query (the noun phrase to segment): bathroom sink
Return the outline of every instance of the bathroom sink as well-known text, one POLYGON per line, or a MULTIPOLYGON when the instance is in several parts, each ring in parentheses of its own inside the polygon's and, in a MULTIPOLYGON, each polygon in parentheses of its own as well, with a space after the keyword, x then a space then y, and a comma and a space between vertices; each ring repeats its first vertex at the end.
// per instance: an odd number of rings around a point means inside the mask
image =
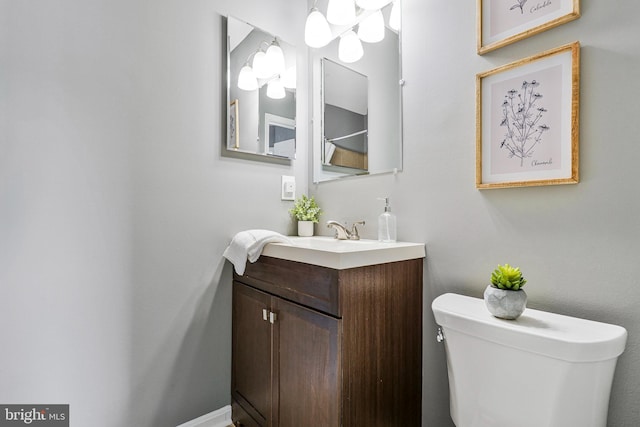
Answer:
POLYGON ((383 243, 376 240, 363 239, 359 240, 338 240, 332 237, 314 236, 316 237, 290 237, 292 243, 271 243, 265 246, 262 255, 267 256, 337 269, 344 269, 411 259, 421 258, 425 257, 425 245, 421 243, 398 242, 394 243, 383 243))
POLYGON ((368 248, 373 248, 377 246, 388 246, 378 241, 365 239, 355 240, 340 240, 330 237, 289 237, 293 242, 295 247, 302 247, 312 249, 333 251, 336 252, 346 252, 362 250, 368 248))

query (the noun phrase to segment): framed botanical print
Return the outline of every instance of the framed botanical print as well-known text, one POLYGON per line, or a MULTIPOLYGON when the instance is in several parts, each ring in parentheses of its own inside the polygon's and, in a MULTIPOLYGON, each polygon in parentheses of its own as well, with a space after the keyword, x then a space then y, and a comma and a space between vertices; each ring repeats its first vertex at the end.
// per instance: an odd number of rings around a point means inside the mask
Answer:
POLYGON ((579 151, 579 42, 575 42, 476 75, 476 187, 480 189, 578 183, 579 151))
POLYGON ((483 54, 525 38, 542 32, 580 17, 580 0, 477 0, 477 54, 483 54))

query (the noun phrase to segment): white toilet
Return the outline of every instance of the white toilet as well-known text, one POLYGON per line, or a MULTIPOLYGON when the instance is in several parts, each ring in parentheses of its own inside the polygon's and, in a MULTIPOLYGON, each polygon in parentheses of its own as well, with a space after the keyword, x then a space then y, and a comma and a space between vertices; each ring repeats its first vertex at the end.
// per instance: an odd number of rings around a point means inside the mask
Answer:
POLYGON ((493 317, 486 308, 482 299, 448 293, 437 297, 432 304, 436 322, 441 328, 446 350, 450 391, 450 412, 456 427, 605 427, 606 423, 611 385, 618 356, 625 350, 627 331, 623 327, 529 309, 517 320, 503 320, 493 317))

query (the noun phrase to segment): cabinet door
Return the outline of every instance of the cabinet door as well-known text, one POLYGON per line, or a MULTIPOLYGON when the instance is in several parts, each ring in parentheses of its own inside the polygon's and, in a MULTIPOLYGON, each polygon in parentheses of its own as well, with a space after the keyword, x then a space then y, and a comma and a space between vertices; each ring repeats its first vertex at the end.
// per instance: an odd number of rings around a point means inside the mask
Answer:
POLYGON ((271 296, 234 281, 233 288, 232 327, 232 397, 242 408, 249 415, 261 426, 271 425, 272 392, 271 341, 272 328, 270 322, 264 319, 264 312, 268 316, 271 296))
POLYGON ((274 418, 278 427, 297 427, 304 426, 325 427, 340 427, 341 372, 340 337, 341 320, 337 319, 303 307, 299 305, 274 297, 274 311, 277 317, 274 326, 274 361, 275 365, 274 388, 278 393, 274 396, 274 418))

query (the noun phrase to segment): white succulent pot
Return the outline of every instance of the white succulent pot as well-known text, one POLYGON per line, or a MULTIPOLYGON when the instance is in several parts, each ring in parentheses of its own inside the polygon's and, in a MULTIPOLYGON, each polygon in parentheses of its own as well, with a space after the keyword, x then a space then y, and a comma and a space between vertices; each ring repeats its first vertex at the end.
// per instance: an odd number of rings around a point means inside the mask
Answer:
POLYGON ((520 289, 516 291, 500 289, 490 285, 485 289, 484 296, 485 304, 490 313, 494 316, 499 318, 511 320, 516 319, 523 313, 526 307, 527 299, 527 295, 524 290, 520 289))
POLYGON ((298 221, 298 236, 305 237, 310 237, 314 235, 314 222, 312 221, 298 221))

